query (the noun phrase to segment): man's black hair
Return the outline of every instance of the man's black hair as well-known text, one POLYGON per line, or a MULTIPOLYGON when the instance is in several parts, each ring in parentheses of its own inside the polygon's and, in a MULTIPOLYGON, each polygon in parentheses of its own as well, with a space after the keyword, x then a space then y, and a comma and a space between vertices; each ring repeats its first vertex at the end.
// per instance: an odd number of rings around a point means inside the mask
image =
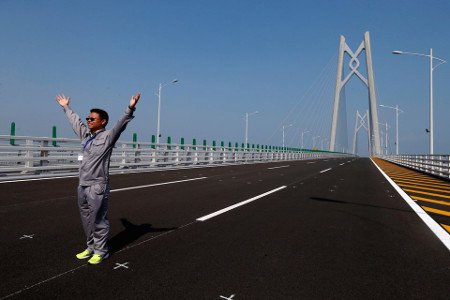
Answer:
POLYGON ((105 126, 106 128, 106 124, 107 126, 109 120, 109 116, 107 112, 101 109, 97 108, 93 108, 89 111, 92 113, 96 113, 100 115, 99 116, 103 119, 106 120, 105 126))

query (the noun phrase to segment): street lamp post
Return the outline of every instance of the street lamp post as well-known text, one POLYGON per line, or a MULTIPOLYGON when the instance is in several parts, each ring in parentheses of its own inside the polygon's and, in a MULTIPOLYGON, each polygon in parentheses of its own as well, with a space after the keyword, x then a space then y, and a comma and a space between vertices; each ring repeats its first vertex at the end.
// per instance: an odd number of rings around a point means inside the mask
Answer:
POLYGON ((325 138, 321 140, 321 150, 325 150, 324 145, 324 141, 328 140, 326 139, 328 138, 325 138))
MULTIPOLYGON (((158 96, 158 100, 157 119, 157 127, 156 140, 156 144, 159 144, 160 138, 160 118, 161 100, 161 92, 163 87, 169 84, 169 83, 165 83, 165 84, 160 83, 159 86, 158 92, 156 95, 158 96)), ((179 80, 175 79, 170 82, 171 83, 177 83, 178 81, 179 80)))
POLYGON ((383 107, 393 109, 396 111, 396 155, 399 155, 399 114, 404 112, 401 109, 400 110, 397 104, 395 107, 393 107, 385 105, 380 105, 378 106, 383 107))
POLYGON ((315 148, 315 144, 317 144, 315 142, 317 138, 320 138, 320 136, 316 136, 314 137, 315 136, 312 137, 313 143, 313 148, 315 148))
POLYGON ((433 119, 433 72, 438 66, 447 62, 447 61, 437 57, 434 58, 432 48, 430 48, 430 54, 425 54, 396 50, 391 53, 396 54, 405 54, 421 56, 428 57, 429 59, 429 83, 430 87, 429 92, 429 107, 430 105, 429 112, 429 135, 430 133, 429 140, 429 154, 432 155, 434 154, 434 131, 433 126, 434 128, 433 119), (433 66, 433 58, 439 61, 438 65, 433 66))
POLYGON ((386 121, 385 124, 385 154, 388 155, 388 125, 386 121))
POLYGON ((385 154, 388 155, 388 127, 389 127, 387 122, 383 123, 378 122, 379 125, 383 125, 385 128, 384 137, 385 135, 384 149, 385 147, 385 154))
POLYGON ((301 147, 303 150, 304 146, 304 135, 305 133, 309 133, 310 132, 308 129, 307 131, 303 131, 301 135, 301 147))
POLYGON ((253 115, 258 113, 258 111, 257 111, 250 113, 246 113, 245 116, 245 147, 247 147, 248 143, 248 122, 249 116, 253 115))
POLYGON ((284 125, 283 124, 282 135, 282 147, 285 147, 285 129, 290 127, 294 125, 292 124, 290 124, 286 126, 284 125))

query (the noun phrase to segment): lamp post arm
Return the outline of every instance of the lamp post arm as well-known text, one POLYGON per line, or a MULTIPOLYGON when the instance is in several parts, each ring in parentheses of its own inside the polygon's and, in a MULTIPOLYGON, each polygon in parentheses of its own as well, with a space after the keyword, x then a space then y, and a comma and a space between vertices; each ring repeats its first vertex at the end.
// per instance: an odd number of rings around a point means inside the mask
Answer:
POLYGON ((380 104, 379 106, 381 107, 390 108, 400 112, 400 113, 404 113, 405 112, 397 107, 394 107, 386 105, 384 105, 380 104))
POLYGON ((447 63, 447 61, 438 57, 427 54, 418 53, 414 52, 402 51, 397 50, 392 52, 395 54, 402 54, 413 55, 427 57, 433 59, 435 59, 439 61, 439 63, 433 67, 433 70, 438 67, 438 66, 442 64, 447 63))
POLYGON ((415 52, 401 51, 395 50, 397 51, 393 51, 393 54, 399 54, 403 55, 401 54, 414 55, 419 56, 430 57, 430 55, 428 54, 417 53, 415 52))
POLYGON ((380 104, 379 106, 381 107, 390 108, 396 110, 397 108, 391 106, 385 105, 380 104))
POLYGON ((447 63, 448 62, 444 60, 436 57, 432 57, 432 58, 437 60, 440 62, 434 66, 433 66, 432 70, 434 71, 437 67, 443 64, 447 63))

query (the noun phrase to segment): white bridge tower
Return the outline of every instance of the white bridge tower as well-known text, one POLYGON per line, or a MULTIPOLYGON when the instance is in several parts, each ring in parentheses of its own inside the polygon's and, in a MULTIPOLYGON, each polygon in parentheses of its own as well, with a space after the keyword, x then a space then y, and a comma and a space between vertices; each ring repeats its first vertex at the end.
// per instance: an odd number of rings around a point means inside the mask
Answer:
POLYGON ((338 122, 338 115, 341 99, 341 93, 343 88, 353 75, 356 75, 365 85, 368 89, 369 107, 367 118, 368 118, 369 140, 369 151, 370 155, 376 155, 381 154, 380 137, 379 133, 377 109, 377 104, 373 71, 372 59, 369 32, 365 32, 364 38, 356 52, 353 52, 345 42, 345 37, 341 35, 339 50, 337 71, 333 113, 332 120, 332 124, 330 138, 330 151, 335 151, 336 147, 336 133, 338 122), (358 58, 362 51, 365 50, 366 63, 367 69, 367 78, 362 75, 359 71, 360 62, 358 58), (349 65, 350 73, 343 79, 344 74, 343 70, 344 56, 346 52, 350 57, 349 65))

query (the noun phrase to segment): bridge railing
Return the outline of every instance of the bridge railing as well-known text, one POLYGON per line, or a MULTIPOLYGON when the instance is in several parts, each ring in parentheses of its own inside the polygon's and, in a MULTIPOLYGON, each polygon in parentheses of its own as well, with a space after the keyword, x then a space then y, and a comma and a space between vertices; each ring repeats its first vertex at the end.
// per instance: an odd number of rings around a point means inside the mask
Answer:
POLYGON ((399 155, 379 156, 383 159, 394 163, 400 165, 423 172, 429 174, 447 179, 450 179, 450 155, 446 154, 444 155, 399 155))
MULTIPOLYGON (((281 161, 328 158, 332 157, 347 156, 347 154, 322 151, 314 151, 288 148, 260 146, 244 147, 219 145, 171 144, 160 144, 132 141, 118 141, 111 156, 110 173, 117 173, 146 171, 154 169, 172 167, 196 167, 201 166, 281 161)), ((76 139, 40 137, 0 135, 0 180, 6 180, 17 177, 26 178, 60 176, 77 173, 79 165, 78 155, 81 150, 80 141, 76 139)))

